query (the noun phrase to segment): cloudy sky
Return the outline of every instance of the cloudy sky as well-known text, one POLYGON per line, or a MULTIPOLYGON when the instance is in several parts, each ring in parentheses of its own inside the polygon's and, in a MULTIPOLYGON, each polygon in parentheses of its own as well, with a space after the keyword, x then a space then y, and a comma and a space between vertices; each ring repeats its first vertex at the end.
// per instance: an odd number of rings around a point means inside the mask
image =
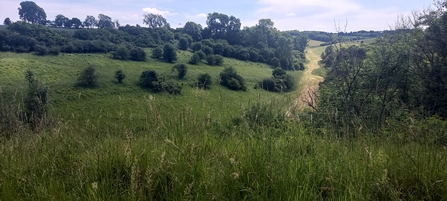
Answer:
MULTIPOLYGON (((433 0, 221 0, 217 1, 207 0, 153 0, 147 1, 133 0, 38 0, 34 2, 45 10, 48 19, 54 20, 56 15, 61 14, 69 18, 76 17, 83 21, 88 14, 97 17, 100 13, 110 16, 114 20, 118 20, 122 25, 129 24, 133 25, 138 24, 142 25, 142 21, 144 13, 153 13, 163 15, 173 28, 182 26, 188 21, 193 21, 206 26, 206 14, 214 12, 222 13, 240 18, 243 26, 254 26, 259 19, 270 18, 275 22, 275 27, 281 30, 313 30, 335 32, 335 24, 339 23, 344 27, 346 20, 348 23, 346 31, 367 30, 387 30, 392 26, 399 15, 410 15, 411 11, 419 11, 432 5, 433 0)), ((14 21, 18 20, 18 8, 23 0, 0 0, 0 18, 1 22, 8 16, 14 21)))

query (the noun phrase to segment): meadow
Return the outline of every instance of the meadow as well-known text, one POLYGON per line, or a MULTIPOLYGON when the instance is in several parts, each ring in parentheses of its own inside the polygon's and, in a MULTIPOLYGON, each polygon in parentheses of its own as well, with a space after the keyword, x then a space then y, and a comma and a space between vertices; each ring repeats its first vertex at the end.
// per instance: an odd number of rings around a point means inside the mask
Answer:
MULTIPOLYGON (((230 59, 225 59, 224 66, 188 65, 188 73, 184 80, 176 80, 183 85, 182 95, 174 96, 163 93, 154 94, 136 85, 141 72, 150 69, 163 74, 169 79, 175 79, 175 73, 171 72, 172 65, 152 59, 142 62, 112 60, 108 54, 64 54, 41 57, 30 54, 1 53, 0 58, 1 104, 11 103, 11 97, 21 100, 26 89, 25 70, 32 70, 39 82, 50 88, 51 107, 48 116, 48 128, 39 133, 32 133, 25 125, 11 137, 0 136, 0 200, 228 200, 447 200, 447 149, 435 139, 447 130, 447 123, 433 117, 422 122, 409 120, 407 125, 389 123, 390 126, 375 132, 358 130, 358 137, 353 138, 341 137, 330 128, 318 125, 305 113, 295 112, 295 116, 286 118, 285 111, 295 99, 296 92, 284 93, 273 93, 253 88, 258 81, 271 76, 272 69, 267 65, 230 59), (248 88, 247 92, 229 90, 218 85, 218 73, 228 66, 233 66, 246 80, 248 88), (87 66, 94 66, 99 74, 99 88, 85 89, 74 87, 79 72, 87 66), (202 90, 195 87, 194 81, 199 73, 209 73, 213 78, 214 84, 210 90, 202 90), (122 69, 127 76, 123 84, 118 84, 113 76, 117 69, 122 69)), ((177 63, 187 63, 192 53, 181 51, 177 63)), ((299 71, 289 72, 298 82, 303 74, 299 71)), ((12 102, 19 108, 20 101, 12 102)))

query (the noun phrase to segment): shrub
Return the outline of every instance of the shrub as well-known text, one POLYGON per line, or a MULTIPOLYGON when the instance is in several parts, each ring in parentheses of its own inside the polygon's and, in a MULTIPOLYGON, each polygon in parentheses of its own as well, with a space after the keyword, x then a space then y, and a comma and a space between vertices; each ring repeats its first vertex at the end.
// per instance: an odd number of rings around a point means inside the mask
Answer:
POLYGON ((263 89, 268 91, 277 92, 281 92, 288 91, 292 90, 295 86, 295 82, 294 78, 286 73, 283 69, 279 68, 275 68, 272 73, 272 78, 267 78, 258 83, 258 86, 263 89))
POLYGON ((95 72, 95 68, 90 66, 83 70, 79 76, 78 81, 78 86, 84 87, 87 88, 92 88, 97 87, 97 79, 98 77, 96 73, 95 72))
POLYGON ((163 49, 163 60, 169 63, 171 63, 177 60, 177 54, 175 50, 174 46, 173 46, 170 44, 166 44, 163 49))
POLYGON ((244 90, 245 92, 246 88, 245 81, 243 77, 239 75, 233 67, 231 67, 224 69, 220 74, 220 84, 232 90, 244 90))
POLYGON ((177 95, 181 94, 182 87, 179 84, 172 80, 168 80, 167 82, 163 82, 162 84, 163 86, 163 90, 172 95, 177 95))
POLYGON ((146 53, 143 49, 139 47, 135 47, 130 50, 130 59, 136 61, 146 61, 146 53))
POLYGON ((130 52, 127 47, 123 46, 121 46, 114 52, 113 53, 113 58, 115 59, 128 60, 130 56, 130 52))
POLYGON ((117 79, 118 83, 122 83, 122 80, 126 78, 126 76, 121 69, 119 71, 118 69, 115 73, 115 78, 117 79))
POLYGON ((223 63, 223 57, 219 55, 208 55, 206 59, 209 66, 210 65, 221 66, 223 63))
POLYGON ((271 59, 270 64, 272 66, 275 68, 278 67, 280 67, 280 62, 278 58, 275 57, 271 59))
POLYGON ((207 55, 212 55, 214 52, 212 48, 207 46, 206 46, 202 48, 202 51, 207 55))
POLYGON ((200 60, 200 56, 196 53, 194 53, 191 57, 190 61, 188 62, 191 64, 195 65, 199 63, 201 59, 200 60))
POLYGON ((38 82, 34 77, 33 71, 28 70, 25 74, 26 78, 28 82, 28 89, 27 94, 24 100, 25 112, 27 120, 31 127, 35 131, 40 131, 43 127, 44 120, 46 116, 48 109, 48 102, 49 104, 48 97, 48 88, 40 86, 38 82))
POLYGON ((187 72, 187 66, 184 64, 177 64, 172 67, 172 71, 177 71, 178 75, 179 80, 180 79, 184 78, 187 72))
POLYGON ((152 52, 152 57, 158 59, 162 59, 163 57, 163 49, 159 47, 155 48, 152 52))
POLYGON ((202 48, 202 44, 199 42, 195 42, 194 44, 193 42, 192 49, 194 51, 200 51, 202 48))
POLYGON ((187 50, 189 46, 188 40, 185 38, 180 38, 178 46, 179 46, 179 49, 183 50, 187 50))
POLYGON ((159 82, 158 75, 155 71, 151 70, 146 70, 148 71, 143 71, 140 77, 139 82, 140 80, 140 85, 145 88, 155 88, 153 87, 157 84, 158 80, 159 82))
POLYGON ((206 54, 202 51, 199 51, 195 53, 200 57, 201 61, 202 60, 206 58, 206 54))
POLYGON ((211 76, 207 73, 203 74, 200 74, 197 78, 197 87, 203 89, 209 89, 212 84, 212 80, 211 76))

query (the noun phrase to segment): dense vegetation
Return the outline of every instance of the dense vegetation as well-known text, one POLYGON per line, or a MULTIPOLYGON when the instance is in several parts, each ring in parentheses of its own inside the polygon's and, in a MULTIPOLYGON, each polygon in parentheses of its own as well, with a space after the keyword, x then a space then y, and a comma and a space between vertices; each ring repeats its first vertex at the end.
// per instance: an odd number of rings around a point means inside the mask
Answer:
POLYGON ((81 27, 72 26, 63 15, 51 25, 44 21, 43 9, 27 1, 22 7, 31 6, 37 13, 38 19, 21 16, 27 22, 12 22, 0 35, 0 97, 0 200, 295 200, 447 200, 447 97, 447 55, 446 50, 447 2, 440 3, 438 9, 421 14, 412 21, 400 25, 393 31, 378 37, 373 44, 351 44, 340 41, 325 49, 321 61, 326 77, 319 90, 305 100, 310 108, 304 111, 294 111, 289 106, 296 98, 302 71, 291 71, 304 62, 308 38, 275 30, 270 19, 260 20, 257 26, 238 29, 239 19, 216 13, 208 14, 208 27, 204 28, 190 21, 182 29, 172 30, 162 16, 146 15, 144 21, 150 28, 118 25, 105 15, 100 15, 101 24, 89 15, 81 27), (74 31, 56 31, 46 26, 62 26, 74 31), (69 44, 78 51, 64 51, 69 44), (146 59, 132 59, 132 52, 146 59))

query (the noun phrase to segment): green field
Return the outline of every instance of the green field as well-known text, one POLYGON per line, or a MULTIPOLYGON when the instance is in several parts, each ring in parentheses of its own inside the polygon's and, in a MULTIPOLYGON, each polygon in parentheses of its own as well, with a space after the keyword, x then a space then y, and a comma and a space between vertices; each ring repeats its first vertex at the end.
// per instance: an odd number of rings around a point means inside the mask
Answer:
MULTIPOLYGON (((0 200, 279 200, 447 200, 447 151, 429 138, 445 131, 445 122, 433 118, 422 122, 409 121, 407 125, 391 126, 373 133, 359 130, 356 138, 338 137, 337 133, 329 128, 317 126, 303 114, 297 113, 296 118, 285 118, 286 108, 295 101, 294 92, 280 94, 254 89, 254 85, 260 80, 271 76, 272 69, 267 65, 230 59, 225 59, 224 66, 190 65, 185 80, 176 80, 184 85, 182 95, 172 96, 165 93, 154 94, 139 87, 137 83, 142 71, 151 69, 163 74, 170 79, 175 79, 175 73, 170 72, 172 65, 152 59, 145 62, 137 62, 113 60, 106 54, 65 54, 41 57, 31 54, 1 53, 0 68, 1 103, 5 105, 11 103, 9 97, 15 96, 19 101, 26 91, 25 70, 32 70, 39 82, 49 87, 51 104, 48 120, 48 127, 39 133, 32 133, 20 123, 14 136, 0 136, 0 200), (217 85, 219 72, 231 65, 247 80, 248 92, 236 92, 217 85), (99 87, 94 89, 75 88, 78 73, 87 66, 94 66, 99 74, 99 87), (200 90, 193 86, 198 73, 211 73, 215 83, 210 90, 200 90), (127 76, 123 84, 118 84, 114 78, 114 72, 121 68, 127 76), (410 140, 421 132, 428 137, 420 141, 410 140)), ((187 63, 191 52, 179 52, 179 63, 187 63)), ((299 81, 302 72, 296 71, 290 73, 299 81)), ((21 101, 11 102, 13 107, 20 108, 21 101)))

